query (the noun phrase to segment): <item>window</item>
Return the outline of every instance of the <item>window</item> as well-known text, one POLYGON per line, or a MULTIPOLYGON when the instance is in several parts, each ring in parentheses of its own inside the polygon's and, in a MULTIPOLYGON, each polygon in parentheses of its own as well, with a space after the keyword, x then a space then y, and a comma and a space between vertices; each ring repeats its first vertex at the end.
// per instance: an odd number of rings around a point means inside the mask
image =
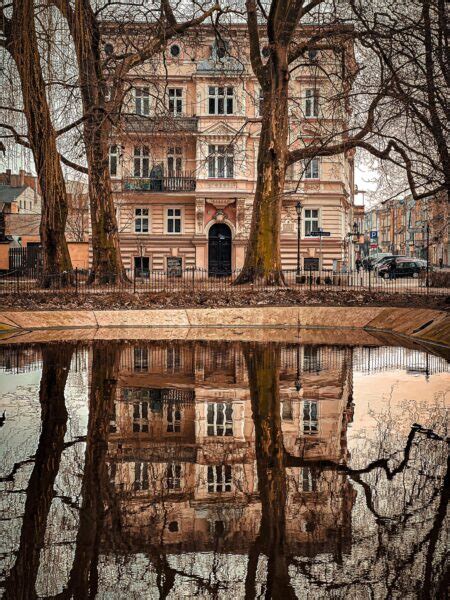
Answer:
POLYGON ((137 256, 139 257, 134 257, 134 268, 136 277, 148 277, 150 264, 149 261, 149 257, 137 256))
POLYGON ((222 403, 210 402, 207 406, 207 436, 233 436, 233 423, 232 416, 233 412, 232 403, 222 403))
POLYGON ((317 491, 317 471, 312 469, 309 467, 302 467, 302 488, 303 492, 313 492, 317 491))
POLYGON ((135 233, 149 233, 149 208, 135 208, 135 233))
POLYGON ((148 371, 148 347, 134 347, 134 372, 144 372, 148 371))
POLYGON ((166 485, 167 489, 172 490, 181 490, 181 464, 173 463, 167 464, 166 473, 166 485))
POLYGON ((319 179, 319 159, 314 158, 312 159, 305 160, 304 167, 304 179, 319 179))
POLYGON ((167 208, 167 219, 166 221, 167 233, 171 234, 176 233, 182 233, 182 208, 167 208))
POLYGON ((319 98, 318 91, 314 89, 306 89, 305 94, 305 117, 317 117, 319 114, 319 98))
POLYGON ((209 98, 208 107, 210 115, 216 115, 233 114, 234 110, 234 91, 233 87, 227 87, 209 86, 209 98))
POLYGON ((308 59, 311 63, 312 62, 316 60, 318 55, 318 51, 314 49, 310 49, 309 51, 308 49, 308 59))
POLYGON ((319 209, 304 209, 304 218, 305 236, 309 235, 314 231, 318 231, 319 227, 319 209))
POLYGON ((134 177, 140 177, 149 178, 149 150, 147 146, 140 147, 134 147, 134 177))
POLYGON ((137 402, 133 404, 133 432, 149 432, 148 409, 148 402, 137 402))
POLYGON ((109 56, 113 54, 114 50, 114 48, 112 44, 110 43, 106 43, 104 46, 105 55, 106 54, 109 56))
POLYGON ((208 492, 211 493, 226 492, 230 492, 232 488, 231 477, 231 465, 218 465, 214 466, 208 466, 207 472, 208 492))
POLYGON ((321 370, 319 348, 315 346, 304 346, 304 354, 303 367, 305 371, 310 372, 317 372, 321 370))
POLYGON ((167 169, 169 177, 180 176, 182 172, 182 161, 183 157, 182 148, 180 147, 169 147, 167 153, 167 169))
POLYGON ((111 145, 109 149, 109 171, 111 176, 117 176, 118 172, 119 154, 119 149, 117 145, 111 145))
POLYGON ((181 409, 173 402, 169 402, 167 409, 167 433, 179 433, 181 430, 181 409))
POLYGON ((173 44, 170 48, 170 53, 173 58, 175 58, 179 57, 180 53, 180 46, 176 44, 173 44))
POLYGON ((293 410, 292 401, 291 399, 287 399, 282 402, 282 413, 281 415, 283 420, 290 421, 294 420, 293 419, 293 410))
POLYGON ((167 347, 166 363, 167 371, 174 372, 179 371, 181 366, 181 360, 180 347, 178 346, 167 347))
POLYGON ((209 145, 208 168, 208 178, 233 178, 234 174, 234 150, 232 146, 218 145, 209 145))
POLYGON ((149 487, 148 464, 141 462, 134 462, 135 471, 134 488, 136 491, 147 490, 149 487))
POLYGON ((317 401, 309 400, 305 400, 303 403, 303 432, 306 434, 314 434, 318 432, 318 412, 317 401))
POLYGON ((150 111, 149 108, 150 106, 149 101, 150 103, 149 87, 144 87, 142 88, 135 88, 135 113, 139 115, 148 116, 150 111))
POLYGON ((169 110, 170 114, 174 116, 179 116, 183 114, 183 88, 168 88, 169 110))

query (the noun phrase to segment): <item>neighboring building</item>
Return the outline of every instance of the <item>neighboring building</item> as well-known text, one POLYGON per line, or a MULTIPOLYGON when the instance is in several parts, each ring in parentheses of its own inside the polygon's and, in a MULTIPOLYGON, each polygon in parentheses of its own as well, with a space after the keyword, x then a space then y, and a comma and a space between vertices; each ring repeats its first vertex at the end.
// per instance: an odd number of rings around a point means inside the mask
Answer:
MULTIPOLYGON (((21 170, 15 175, 8 170, 0 174, 0 271, 13 270, 19 268, 37 268, 40 263, 40 244, 41 198, 39 184, 36 176, 21 170)), ((66 181, 69 205, 69 212, 66 235, 73 266, 84 269, 88 267, 89 223, 87 187, 84 182, 74 181, 66 181)))
MULTIPOLYGON (((115 532, 130 553, 164 545, 164 553, 213 552, 220 538, 220 552, 247 553, 258 532, 261 518, 261 501, 259 495, 255 433, 246 364, 240 343, 224 344, 143 342, 127 346, 122 352, 114 410, 110 417, 108 452, 109 473, 122 530, 115 532)), ((325 551, 339 557, 351 550, 351 514, 355 493, 344 473, 307 466, 310 461, 329 460, 341 464, 347 461, 346 429, 353 416, 351 349, 336 349, 328 347, 288 345, 280 349, 280 373, 281 423, 286 451, 307 461, 304 467, 286 468, 288 495, 286 514, 286 542, 289 552, 311 556, 325 551), (299 379, 302 384, 301 392, 295 387, 299 379)))
POLYGON ((366 212, 364 219, 364 227, 366 246, 371 253, 386 252, 421 258, 427 258, 427 245, 430 262, 436 265, 442 263, 448 266, 450 253, 449 244, 449 206, 445 193, 439 193, 416 201, 410 196, 404 198, 388 200, 366 212), (370 232, 375 232, 376 236, 370 239, 370 232))
MULTIPOLYGON (((200 38, 191 36, 172 42, 167 50, 164 63, 148 63, 132 74, 130 83, 133 89, 126 99, 121 122, 110 142, 110 171, 113 179, 124 267, 145 271, 195 267, 207 270, 212 275, 242 267, 249 233, 256 179, 256 161, 258 149, 260 104, 263 100, 257 81, 251 72, 245 26, 235 25, 230 30, 231 39, 218 43, 211 28, 203 27, 200 38)), ((353 227, 354 179, 353 153, 311 160, 309 164, 298 164, 288 169, 281 228, 281 253, 283 268, 295 268, 297 260, 297 217, 295 206, 299 199, 304 205, 302 217, 301 264, 305 267, 339 268, 344 261, 351 262, 347 234, 353 227), (309 232, 321 228, 332 235, 321 239, 308 237, 309 232)), ((326 113, 327 86, 330 80, 316 65, 326 70, 341 69, 332 51, 322 50, 292 72, 291 87, 296 100, 292 105, 291 133, 297 132, 302 142, 312 140, 323 116, 326 123, 341 127, 346 118, 344 106, 332 114, 326 113)), ((135 24, 130 35, 145 34, 145 25, 135 24)), ((353 50, 349 47, 346 63, 346 69, 354 65, 353 50)), ((109 47, 120 46, 111 28, 109 47)))

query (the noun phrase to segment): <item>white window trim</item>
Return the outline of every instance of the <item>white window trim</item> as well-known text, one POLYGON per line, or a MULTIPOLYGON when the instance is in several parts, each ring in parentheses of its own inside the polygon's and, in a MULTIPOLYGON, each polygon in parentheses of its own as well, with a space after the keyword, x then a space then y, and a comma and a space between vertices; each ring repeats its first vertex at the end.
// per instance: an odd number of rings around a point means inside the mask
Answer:
POLYGON ((176 236, 183 235, 184 231, 184 207, 182 206, 172 205, 174 206, 166 206, 164 210, 165 217, 164 220, 164 231, 166 235, 174 235, 176 236), (169 218, 168 211, 174 209, 180 210, 180 214, 181 228, 180 232, 168 232, 168 224, 169 218))
POLYGON ((303 170, 303 180, 306 181, 319 181, 321 177, 321 161, 319 157, 316 157, 312 159, 306 159, 304 163, 303 170), (307 165, 310 168, 312 173, 312 165, 313 161, 317 161, 317 173, 318 173, 317 177, 308 177, 306 176, 307 170, 307 165))
POLYGON ((234 487, 233 476, 233 466, 229 464, 222 464, 220 465, 208 465, 206 468, 206 484, 208 493, 213 494, 219 494, 228 493, 232 492, 234 487), (226 479, 226 467, 230 467, 230 480, 228 483, 230 489, 226 490, 225 488, 227 484, 226 479), (212 470, 213 480, 210 484, 208 479, 208 472, 210 468, 212 470), (217 476, 217 472, 216 471, 217 467, 221 467, 221 475, 220 480, 217 476), (210 485, 215 489, 209 490, 210 485), (223 489, 217 489, 220 485, 223 489))
POLYGON ((134 113, 141 116, 150 116, 150 90, 148 86, 141 86, 139 85, 134 87, 134 113), (137 103, 138 97, 141 101, 141 112, 137 112, 137 103), (147 90, 148 95, 144 95, 138 96, 136 92, 139 91, 147 90), (147 111, 144 110, 145 99, 148 99, 147 106, 147 111))
POLYGON ((149 206, 134 206, 133 213, 133 233, 137 235, 143 235, 147 236, 147 235, 151 234, 151 229, 152 219, 151 210, 149 206), (140 231, 136 231, 136 219, 139 218, 141 219, 147 217, 148 221, 148 231, 146 232, 140 231), (136 215, 136 210, 138 209, 147 209, 149 214, 144 216, 140 215, 136 215))
POLYGON ((312 435, 314 436, 319 434, 320 428, 320 403, 315 399, 303 399, 302 402, 301 411, 302 433, 304 435, 312 435), (316 420, 310 420, 305 422, 304 417, 304 413, 305 403, 316 403, 316 416, 317 414, 316 420), (305 431, 305 423, 316 423, 316 431, 305 431))
POLYGON ((208 402, 206 408, 206 425, 207 429, 206 433, 208 437, 233 437, 234 433, 234 423, 233 419, 234 409, 232 402, 208 402), (226 414, 227 404, 231 404, 231 413, 232 411, 231 421, 226 421, 226 414), (210 406, 214 407, 213 408, 213 423, 208 423, 208 411, 210 406), (223 424, 220 425, 216 422, 219 414, 219 408, 220 406, 223 414, 223 424), (213 434, 209 436, 209 429, 211 426, 213 429, 213 434), (218 433, 218 429, 219 427, 223 429, 223 433, 218 433), (226 432, 231 429, 231 434, 227 436, 226 432))
POLYGON ((185 116, 186 112, 186 88, 182 86, 178 85, 171 85, 167 87, 167 107, 169 114, 175 117, 180 117, 185 116), (169 100, 170 100, 169 91, 172 89, 180 89, 182 93, 180 98, 175 97, 175 101, 181 99, 181 112, 170 111, 169 100))
POLYGON ((237 97, 236 90, 235 86, 225 85, 208 85, 207 94, 207 116, 231 116, 237 114, 237 97), (224 109, 223 113, 218 112, 219 98, 223 98, 224 109), (228 97, 232 99, 232 111, 230 112, 227 111, 227 101, 228 97), (211 113, 209 109, 210 105, 210 99, 214 99, 214 103, 215 111, 211 113), (224 95, 220 96, 218 92, 219 88, 224 88, 224 95), (215 93, 213 94, 210 93, 210 88, 215 88, 215 93), (232 88, 232 94, 228 94, 228 88, 232 88))
MULTIPOLYGON (((322 229, 322 212, 320 208, 321 207, 313 206, 306 206, 303 208, 302 215, 302 237, 308 237, 310 236, 306 236, 306 210, 317 210, 318 212, 318 227, 322 229)), ((317 238, 313 238, 311 239, 315 239, 317 238)))
POLYGON ((305 118, 310 119, 315 119, 319 118, 320 114, 320 92, 319 88, 305 88, 304 103, 304 114, 305 118), (312 99, 312 114, 307 114, 307 99, 312 99), (306 92, 311 91, 313 92, 312 96, 308 96, 306 92), (317 114, 313 113, 317 112, 317 114))
POLYGON ((207 178, 213 180, 236 179, 235 149, 234 144, 230 147, 228 144, 208 143, 207 154, 206 166, 207 172, 207 178), (224 176, 220 177, 218 174, 218 162, 219 156, 224 156, 224 176), (209 170, 209 162, 211 157, 213 157, 215 162, 215 175, 210 177, 209 170), (232 176, 230 177, 228 172, 227 161, 228 157, 232 157, 232 176), (218 149, 221 145, 225 149, 223 154, 220 154, 218 149), (214 152, 210 152, 210 148, 212 145, 215 149, 214 152))

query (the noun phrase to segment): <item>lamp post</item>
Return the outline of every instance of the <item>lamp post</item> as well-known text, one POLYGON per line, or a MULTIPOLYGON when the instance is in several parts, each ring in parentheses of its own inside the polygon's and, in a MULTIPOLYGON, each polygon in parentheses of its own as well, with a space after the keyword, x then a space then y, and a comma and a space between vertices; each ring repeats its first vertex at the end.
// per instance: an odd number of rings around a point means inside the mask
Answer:
POLYGON ((428 222, 424 228, 426 233, 426 288, 429 288, 429 239, 430 227, 428 222))
POLYGON ((296 203, 297 221, 297 266, 296 275, 297 283, 300 283, 300 277, 301 267, 300 263, 301 259, 300 249, 301 241, 301 219, 303 206, 300 200, 296 203))
POLYGON ((295 387, 298 394, 300 392, 302 388, 301 377, 300 356, 300 347, 298 343, 296 348, 297 352, 297 371, 296 376, 295 387))
MULTIPOLYGON (((347 233, 347 237, 349 238, 348 246, 350 243, 350 239, 353 238, 358 239, 360 235, 360 233, 358 229, 358 224, 355 222, 354 222, 352 227, 352 231, 347 233)), ((356 244, 356 241, 354 241, 354 244, 356 244)), ((351 254, 350 251, 349 254, 351 254)))

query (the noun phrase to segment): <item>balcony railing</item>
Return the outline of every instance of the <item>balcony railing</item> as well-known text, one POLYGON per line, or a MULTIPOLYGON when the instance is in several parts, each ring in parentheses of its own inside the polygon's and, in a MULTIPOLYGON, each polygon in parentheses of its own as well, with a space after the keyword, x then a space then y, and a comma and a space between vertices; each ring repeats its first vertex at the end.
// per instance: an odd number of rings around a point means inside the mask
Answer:
POLYGON ((196 179, 190 174, 185 174, 183 175, 169 176, 142 178, 133 177, 123 178, 123 191, 162 192, 193 192, 196 188, 196 179))
POLYGON ((135 114, 124 114, 123 124, 125 131, 139 133, 158 133, 197 132, 198 128, 198 118, 194 117, 167 115, 163 116, 147 116, 135 114))

